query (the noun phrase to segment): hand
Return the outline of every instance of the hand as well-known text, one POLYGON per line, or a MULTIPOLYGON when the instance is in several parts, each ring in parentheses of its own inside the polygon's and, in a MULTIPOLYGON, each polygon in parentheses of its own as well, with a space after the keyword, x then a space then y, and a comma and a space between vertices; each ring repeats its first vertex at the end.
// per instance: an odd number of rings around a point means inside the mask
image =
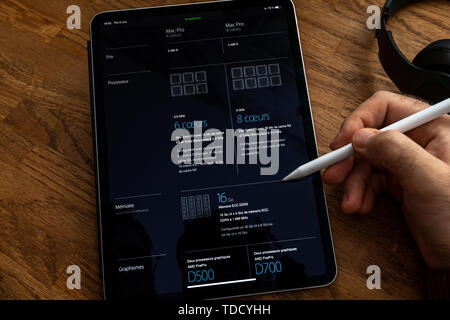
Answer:
POLYGON ((341 206, 343 212, 366 214, 372 210, 375 198, 382 192, 388 192, 401 204, 403 213, 425 261, 430 268, 450 269, 450 116, 445 115, 416 129, 409 131, 406 135, 396 131, 381 132, 373 128, 382 128, 429 106, 422 101, 388 92, 377 92, 354 111, 345 121, 331 145, 333 150, 351 142, 356 155, 330 167, 324 172, 323 179, 328 184, 344 184, 344 194, 341 206))

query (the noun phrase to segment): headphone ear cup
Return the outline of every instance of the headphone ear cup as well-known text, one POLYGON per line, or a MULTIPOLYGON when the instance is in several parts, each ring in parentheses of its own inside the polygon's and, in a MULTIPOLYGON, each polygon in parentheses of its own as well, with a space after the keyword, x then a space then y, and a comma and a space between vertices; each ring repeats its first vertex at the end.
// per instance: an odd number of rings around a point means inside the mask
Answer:
POLYGON ((444 39, 433 42, 419 52, 412 62, 416 66, 423 69, 428 70, 436 71, 445 73, 450 75, 450 39, 444 39))

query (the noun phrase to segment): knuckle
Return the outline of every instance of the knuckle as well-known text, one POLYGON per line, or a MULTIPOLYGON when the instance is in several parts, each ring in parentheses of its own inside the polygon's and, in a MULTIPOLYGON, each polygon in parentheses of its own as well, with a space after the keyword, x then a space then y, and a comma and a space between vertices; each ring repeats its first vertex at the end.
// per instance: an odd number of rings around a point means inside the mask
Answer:
MULTIPOLYGON (((448 142, 450 137, 449 133, 450 127, 450 122, 446 123, 445 124, 443 120, 440 124, 439 121, 435 127, 437 127, 436 128, 434 132, 435 133, 434 136, 437 137, 442 137, 446 139, 442 139, 448 142)), ((450 121, 450 118, 449 119, 450 121)))
POLYGON ((380 91, 376 91, 372 96, 373 98, 380 99, 385 99, 389 96, 393 94, 394 93, 392 93, 388 91, 382 90, 378 90, 380 91))
POLYGON ((358 124, 353 117, 349 117, 344 123, 341 129, 347 133, 353 133, 360 129, 362 127, 358 125, 358 124))

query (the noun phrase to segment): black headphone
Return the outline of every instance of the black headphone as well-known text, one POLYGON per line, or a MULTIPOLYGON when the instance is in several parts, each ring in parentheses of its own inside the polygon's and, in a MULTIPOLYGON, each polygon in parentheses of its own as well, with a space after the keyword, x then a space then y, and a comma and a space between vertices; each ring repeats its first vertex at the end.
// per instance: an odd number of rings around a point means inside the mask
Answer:
POLYGON ((387 0, 384 6, 381 18, 381 24, 380 28, 376 33, 379 50, 379 59, 386 73, 402 93, 414 95, 426 100, 432 103, 436 103, 450 97, 450 39, 444 39, 433 42, 419 52, 412 62, 405 58, 405 57, 398 48, 393 38, 391 31, 386 30, 387 19, 404 6, 418 0, 387 0))

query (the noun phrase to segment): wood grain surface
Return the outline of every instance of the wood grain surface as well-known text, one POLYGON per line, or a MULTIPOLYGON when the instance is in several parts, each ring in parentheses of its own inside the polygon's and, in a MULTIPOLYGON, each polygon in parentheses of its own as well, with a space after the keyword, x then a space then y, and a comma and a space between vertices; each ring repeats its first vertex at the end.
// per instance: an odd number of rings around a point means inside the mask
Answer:
MULTIPOLYGON (((99 270, 92 143, 86 41, 89 37, 89 21, 99 11, 181 3, 185 1, 103 0, 0 0, 0 299, 102 299, 102 287, 99 270), (69 31, 66 26, 66 7, 75 3, 81 7, 82 30, 69 31), (82 273, 81 290, 68 290, 66 268, 72 264, 80 265, 82 273)), ((397 91, 385 74, 377 58, 377 47, 373 31, 366 28, 367 7, 372 4, 383 5, 383 0, 296 0, 296 7, 319 149, 321 154, 330 151, 328 146, 345 117, 364 100, 377 90, 397 91)), ((423 297, 422 280, 425 267, 398 207, 387 197, 380 199, 370 216, 344 215, 339 208, 341 193, 338 187, 325 187, 338 265, 338 277, 332 285, 324 288, 255 296, 262 299, 414 299, 423 297), (366 286, 366 268, 373 264, 379 265, 382 273, 382 290, 368 290, 366 286)), ((412 5, 390 20, 390 25, 399 46, 410 60, 431 41, 449 37, 450 23, 450 1, 434 0, 412 5)))

